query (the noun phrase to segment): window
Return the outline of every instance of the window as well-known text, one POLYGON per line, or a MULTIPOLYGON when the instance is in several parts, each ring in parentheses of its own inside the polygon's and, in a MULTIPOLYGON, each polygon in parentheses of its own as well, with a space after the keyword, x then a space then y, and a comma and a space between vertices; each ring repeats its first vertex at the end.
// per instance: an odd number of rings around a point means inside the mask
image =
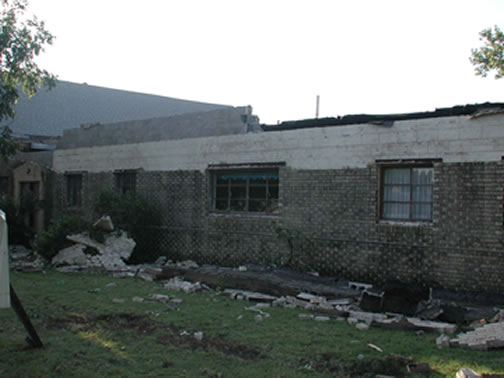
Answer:
POLYGON ((383 167, 382 171, 381 202, 381 218, 387 220, 424 221, 432 221, 433 193, 433 180, 434 172, 432 167, 420 166, 412 167, 383 167))
POLYGON ((135 192, 136 188, 136 172, 116 172, 115 175, 116 185, 116 189, 122 194, 124 194, 128 192, 135 192))
POLYGON ((79 207, 82 205, 82 174, 70 174, 66 176, 67 180, 67 202, 68 206, 72 206, 79 207))
POLYGON ((219 171, 213 172, 213 210, 221 212, 243 212, 266 213, 274 213, 278 210, 279 188, 279 176, 278 169, 269 169, 267 170, 239 170, 219 171))

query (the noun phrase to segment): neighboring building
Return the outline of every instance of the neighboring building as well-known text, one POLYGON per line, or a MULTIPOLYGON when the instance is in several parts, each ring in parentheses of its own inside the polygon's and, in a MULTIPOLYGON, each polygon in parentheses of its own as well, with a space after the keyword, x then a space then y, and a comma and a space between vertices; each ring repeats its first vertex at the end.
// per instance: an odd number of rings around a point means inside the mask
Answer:
POLYGON ((16 106, 16 117, 6 123, 17 136, 59 137, 63 135, 64 130, 80 127, 82 125, 92 125, 100 123, 111 123, 171 116, 220 109, 230 108, 230 106, 192 101, 101 87, 62 81, 57 81, 56 86, 50 90, 42 89, 29 100, 22 92, 16 106))
POLYGON ((298 121, 263 127, 259 133, 250 110, 228 110, 229 118, 221 117, 218 111, 151 121, 128 122, 71 130, 64 134, 53 158, 55 177, 52 202, 55 217, 72 211, 90 219, 93 200, 101 189, 134 190, 156 202, 164 214, 164 226, 159 229, 159 252, 172 257, 228 265, 296 262, 299 267, 354 280, 381 283, 390 280, 415 281, 430 286, 464 290, 502 291, 504 287, 504 226, 503 222, 504 154, 504 104, 479 104, 420 113, 377 116, 363 115, 298 121), (228 119, 232 132, 199 135, 191 130, 219 129, 228 119), (173 133, 157 134, 164 124, 169 131, 174 124, 173 133))

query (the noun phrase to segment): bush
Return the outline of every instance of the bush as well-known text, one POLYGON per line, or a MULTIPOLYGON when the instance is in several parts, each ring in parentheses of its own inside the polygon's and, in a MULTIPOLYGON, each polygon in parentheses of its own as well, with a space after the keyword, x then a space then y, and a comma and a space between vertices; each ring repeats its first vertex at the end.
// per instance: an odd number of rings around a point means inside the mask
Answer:
POLYGON ((38 253, 47 259, 50 260, 62 249, 72 245, 66 238, 67 235, 78 233, 89 230, 90 225, 81 218, 74 215, 70 215, 62 217, 39 235, 36 240, 36 246, 38 253))
POLYGON ((102 191, 98 196, 94 206, 94 211, 97 216, 109 215, 116 226, 125 230, 136 242, 136 246, 129 260, 130 263, 135 263, 150 262, 156 258, 158 249, 155 243, 155 229, 145 226, 159 226, 161 223, 161 214, 158 206, 154 203, 149 201, 140 195, 134 192, 128 192, 124 194, 110 191, 102 191))

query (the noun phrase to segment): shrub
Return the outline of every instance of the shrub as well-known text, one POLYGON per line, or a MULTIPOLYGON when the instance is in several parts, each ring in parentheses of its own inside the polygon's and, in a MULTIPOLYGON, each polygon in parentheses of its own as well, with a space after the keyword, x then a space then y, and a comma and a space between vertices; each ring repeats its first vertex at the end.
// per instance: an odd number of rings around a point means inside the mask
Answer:
POLYGON ((91 226, 81 218, 74 215, 68 215, 62 217, 39 235, 36 240, 36 246, 38 253, 50 261, 61 249, 63 249, 73 244, 66 239, 67 234, 68 235, 87 231, 91 226))

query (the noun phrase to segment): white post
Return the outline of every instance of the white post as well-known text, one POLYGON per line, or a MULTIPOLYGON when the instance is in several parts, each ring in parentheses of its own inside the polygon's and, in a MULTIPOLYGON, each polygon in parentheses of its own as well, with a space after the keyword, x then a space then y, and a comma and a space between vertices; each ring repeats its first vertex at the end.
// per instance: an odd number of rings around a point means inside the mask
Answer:
POLYGON ((7 226, 6 217, 4 212, 0 210, 0 309, 5 308, 10 308, 10 296, 9 273, 9 266, 8 245, 8 241, 7 226))

